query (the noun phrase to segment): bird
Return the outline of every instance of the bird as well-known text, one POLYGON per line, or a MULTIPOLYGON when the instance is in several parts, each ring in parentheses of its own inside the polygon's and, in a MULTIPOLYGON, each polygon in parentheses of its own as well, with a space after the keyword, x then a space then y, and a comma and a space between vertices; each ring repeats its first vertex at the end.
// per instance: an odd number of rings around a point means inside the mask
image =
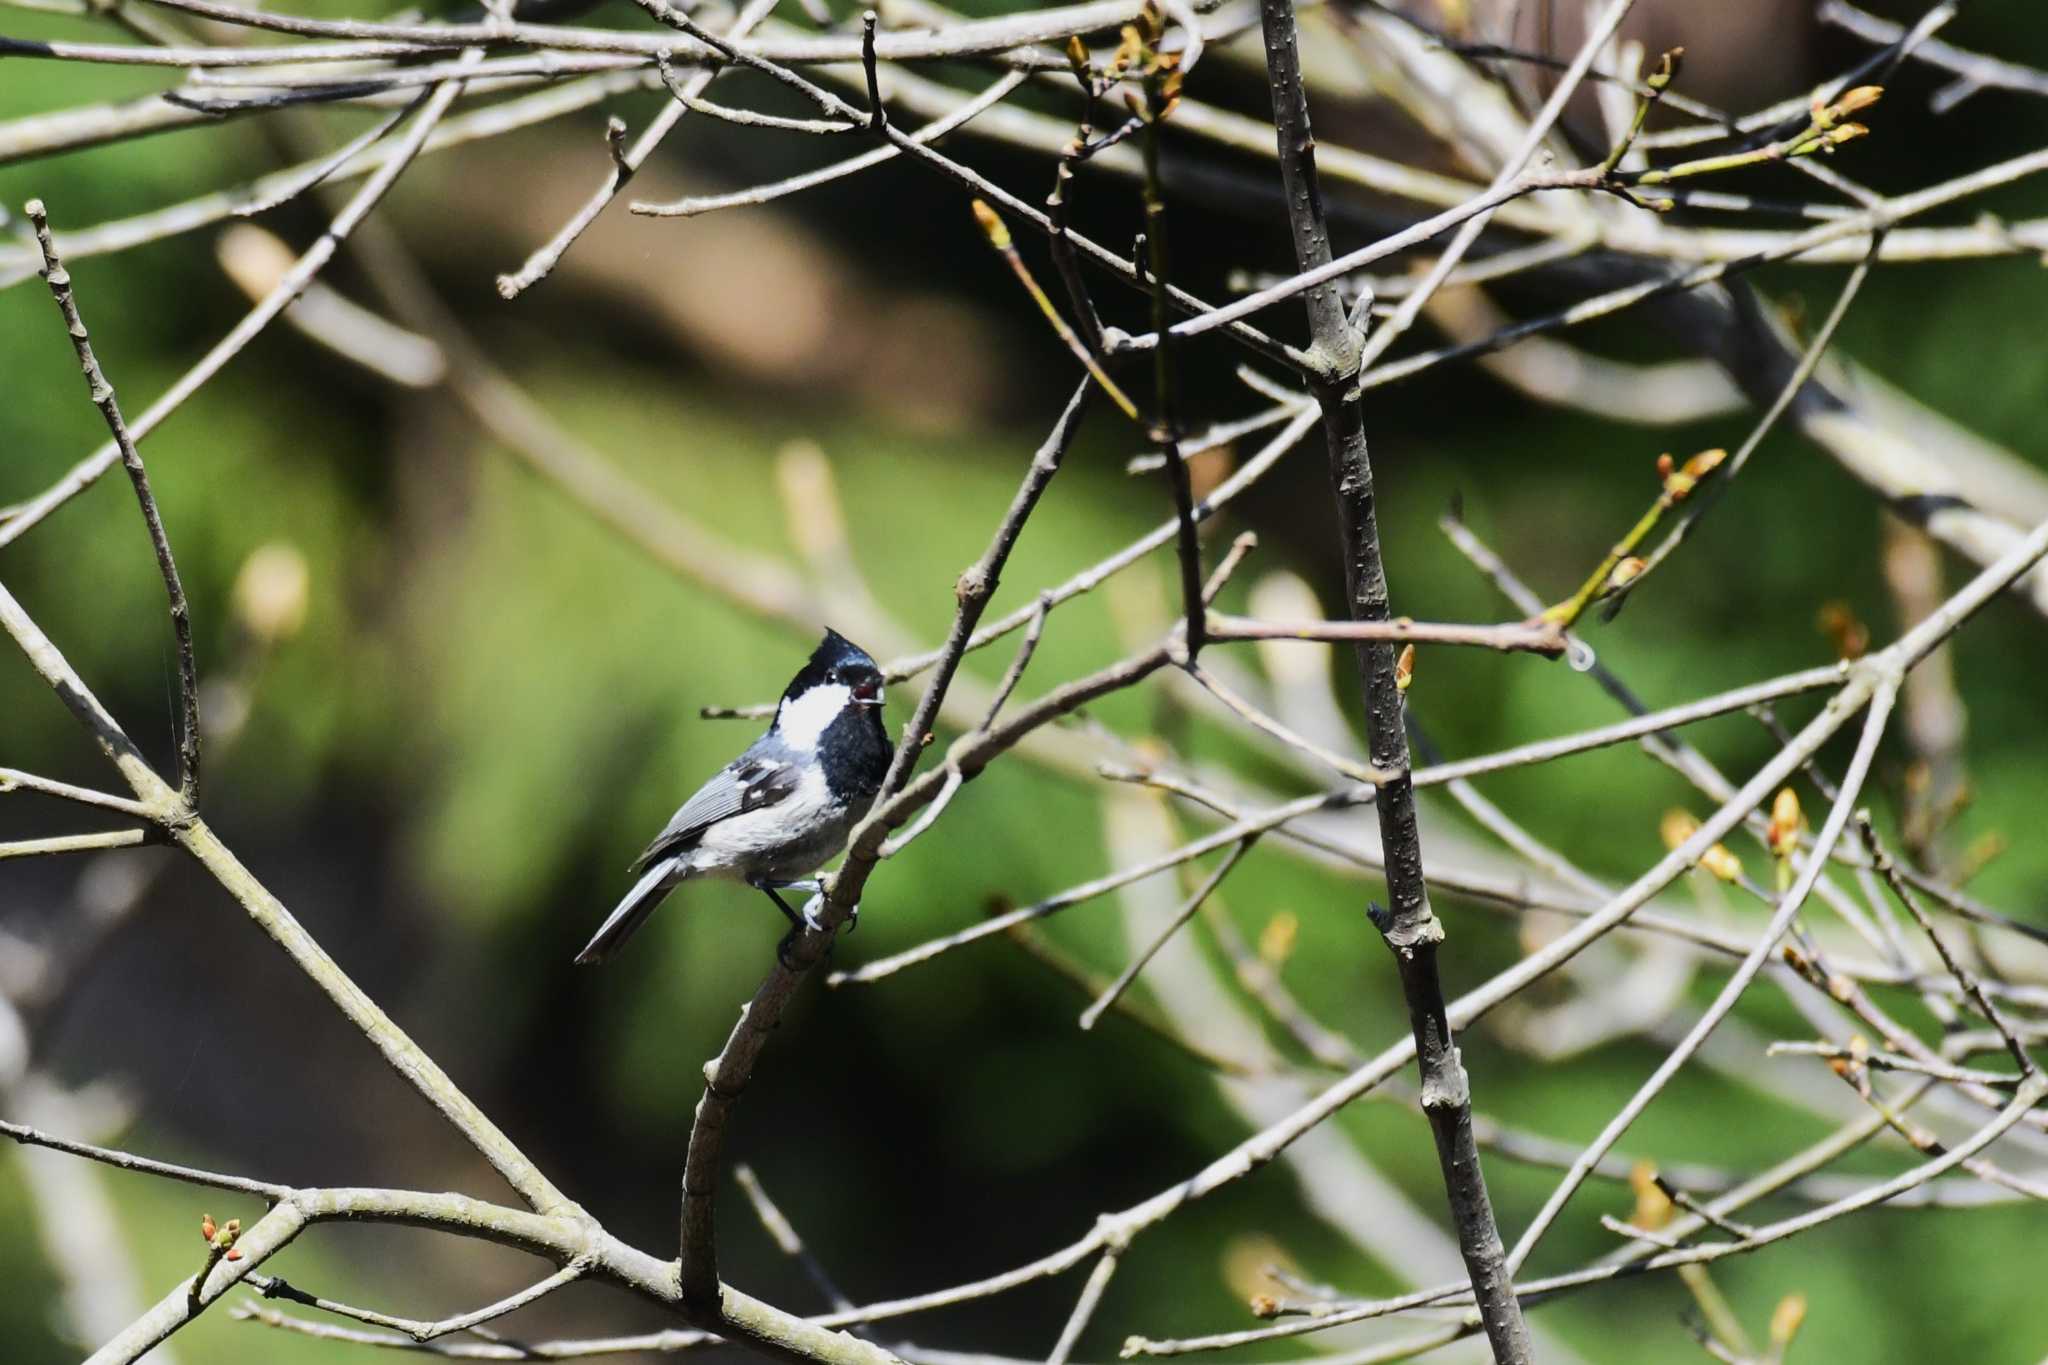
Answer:
POLYGON ((870 809, 886 776, 894 752, 882 719, 884 674, 871 655, 830 628, 782 694, 769 729, 690 797, 630 868, 640 876, 574 961, 581 966, 609 960, 678 884, 707 876, 739 881, 765 893, 793 926, 782 947, 784 956, 800 930, 817 922, 791 908, 779 892, 821 890, 811 875, 842 850, 852 828, 870 809))

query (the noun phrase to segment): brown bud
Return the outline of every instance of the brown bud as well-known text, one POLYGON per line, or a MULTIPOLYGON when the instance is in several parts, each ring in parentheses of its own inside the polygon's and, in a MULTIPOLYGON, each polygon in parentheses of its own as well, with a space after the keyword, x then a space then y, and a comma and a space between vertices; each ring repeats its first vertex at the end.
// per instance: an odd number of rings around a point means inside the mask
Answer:
POLYGON ((1655 467, 1660 481, 1668 479, 1675 468, 1674 458, 1668 453, 1662 453, 1657 459, 1655 467))
POLYGON ((1844 601, 1831 601, 1822 606, 1817 615, 1817 626, 1831 641, 1839 658, 1853 660, 1861 657, 1867 652, 1870 636, 1868 629, 1844 601))
POLYGON ((211 1244, 216 1232, 216 1226, 210 1214, 202 1214, 200 1226, 203 1239, 211 1244))
POLYGON ((1396 660, 1395 671, 1395 679, 1398 691, 1405 694, 1413 680, 1416 651, 1413 642, 1404 646, 1396 660))

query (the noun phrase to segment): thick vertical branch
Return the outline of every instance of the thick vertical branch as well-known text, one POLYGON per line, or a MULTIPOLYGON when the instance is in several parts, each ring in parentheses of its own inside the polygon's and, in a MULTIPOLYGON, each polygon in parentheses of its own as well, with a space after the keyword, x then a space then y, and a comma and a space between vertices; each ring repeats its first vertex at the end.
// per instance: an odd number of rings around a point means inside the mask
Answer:
MULTIPOLYGON (((1395 649, 1389 642, 1360 642, 1356 652, 1364 689, 1369 759, 1387 777, 1376 798, 1392 909, 1372 916, 1394 953, 1417 1048, 1424 1106, 1435 1140, 1462 1254, 1496 1362, 1532 1361, 1529 1334, 1504 1263, 1504 1253, 1482 1173, 1472 1130, 1469 1083, 1451 1033, 1435 959, 1444 934, 1430 907, 1424 878, 1395 649)), ((1387 621, 1391 616, 1360 399, 1350 388, 1360 362, 1360 342, 1331 283, 1305 293, 1312 335, 1310 355, 1322 367, 1315 379, 1341 526, 1350 610, 1356 621, 1387 621)), ((1299 270, 1312 270, 1332 259, 1299 60, 1294 0, 1261 0, 1261 16, 1283 184, 1299 270)))

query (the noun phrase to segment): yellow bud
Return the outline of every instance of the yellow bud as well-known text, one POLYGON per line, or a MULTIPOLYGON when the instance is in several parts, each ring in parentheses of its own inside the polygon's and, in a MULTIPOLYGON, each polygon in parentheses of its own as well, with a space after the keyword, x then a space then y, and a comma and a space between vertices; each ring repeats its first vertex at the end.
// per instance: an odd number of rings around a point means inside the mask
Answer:
POLYGON ((1664 52, 1661 56, 1657 71, 1648 78, 1646 84, 1652 91, 1663 91, 1675 78, 1685 51, 1684 47, 1678 46, 1664 52))
POLYGON ((993 247, 1000 251, 1007 251, 1012 245, 1011 234, 1002 220, 985 201, 977 198, 971 202, 971 209, 978 223, 993 247))
POLYGON ((1070 35, 1066 49, 1067 58, 1077 70, 1084 70, 1089 65, 1089 51, 1078 35, 1070 35))
POLYGON ((1395 670, 1395 679, 1398 691, 1405 694, 1413 680, 1416 652, 1414 644, 1410 643, 1403 647, 1396 661, 1395 670))
POLYGON ((1674 471, 1667 456, 1659 460, 1659 471, 1664 477, 1664 490, 1673 502, 1680 501, 1689 495, 1705 477, 1714 471, 1727 458, 1727 452, 1719 447, 1696 454, 1674 471))
POLYGON ((1866 85, 1851 89, 1834 102, 1833 109, 1838 115, 1846 116, 1875 104, 1882 97, 1883 87, 1875 85, 1866 85))
POLYGON ((1804 823, 1802 809, 1795 790, 1789 787, 1780 790, 1773 802, 1767 830, 1767 846, 1776 858, 1787 859, 1797 848, 1799 835, 1804 823))
POLYGON ((1743 868, 1740 859, 1723 845, 1717 843, 1702 854, 1699 865, 1721 881, 1731 883, 1739 881, 1743 875, 1743 868))
POLYGON ((1268 964, 1277 968, 1286 962, 1292 954, 1298 941, 1299 921, 1295 913, 1283 911, 1274 915, 1262 929, 1258 942, 1258 954, 1268 964))
MULTIPOLYGON (((1297 1272, 1300 1265, 1283 1244, 1263 1233, 1243 1233, 1231 1237, 1222 1248, 1219 1267, 1223 1284, 1233 1297, 1252 1303, 1254 1313, 1260 1312, 1259 1299, 1264 1298, 1271 1302, 1272 1271, 1297 1272)), ((1279 1304, 1273 1303, 1270 1312, 1277 1312, 1279 1304)))
POLYGON ((1807 1311, 1807 1300, 1803 1294, 1796 1293, 1785 1296, 1778 1304, 1772 1315, 1769 1332, 1773 1347, 1782 1348, 1789 1345, 1800 1329, 1807 1311))
POLYGON ((1640 557, 1628 556, 1617 562, 1608 579, 1607 587, 1610 591, 1622 588, 1642 575, 1648 567, 1647 562, 1640 557))
POLYGON ((243 563, 232 590, 233 612, 241 627, 263 644, 276 644, 294 637, 303 627, 308 608, 310 573, 304 556, 290 544, 275 542, 257 548, 243 563))
POLYGON ((1636 1198, 1635 1208, 1631 1220, 1635 1226, 1649 1230, 1661 1228, 1670 1221, 1674 1205, 1657 1182, 1655 1165, 1639 1159, 1631 1169, 1629 1181, 1636 1198))
MULTIPOLYGON (((1660 823, 1660 836, 1667 849, 1675 851, 1696 834, 1700 827, 1698 820, 1684 809, 1675 808, 1666 812, 1660 823)), ((1716 843, 1699 856, 1698 865, 1721 881, 1732 882, 1739 881, 1744 872, 1740 860, 1722 844, 1716 843)))
POLYGON ((1694 455, 1686 463, 1682 471, 1696 479, 1701 479, 1719 467, 1728 458, 1728 452, 1722 448, 1711 448, 1694 455))

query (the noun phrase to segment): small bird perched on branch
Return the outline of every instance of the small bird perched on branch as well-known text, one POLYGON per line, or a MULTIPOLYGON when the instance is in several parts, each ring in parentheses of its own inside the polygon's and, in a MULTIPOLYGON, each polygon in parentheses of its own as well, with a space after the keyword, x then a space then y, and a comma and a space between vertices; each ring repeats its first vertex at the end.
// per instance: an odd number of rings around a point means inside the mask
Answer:
POLYGON ((694 793, 632 867, 642 875, 575 960, 580 965, 607 960, 678 883, 703 876, 738 880, 764 892, 797 930, 820 925, 787 905, 781 890, 820 891, 820 883, 809 876, 842 850, 853 826, 869 811, 885 777, 893 751, 881 718, 884 679, 881 669, 867 653, 830 629, 785 690, 768 731, 694 793))

